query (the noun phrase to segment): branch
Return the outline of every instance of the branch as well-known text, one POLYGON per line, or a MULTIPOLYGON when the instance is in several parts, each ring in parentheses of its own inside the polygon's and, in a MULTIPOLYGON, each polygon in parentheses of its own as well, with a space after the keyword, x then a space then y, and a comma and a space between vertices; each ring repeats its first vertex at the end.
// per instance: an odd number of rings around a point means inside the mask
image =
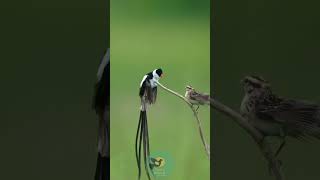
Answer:
MULTIPOLYGON (((213 108, 231 118, 251 136, 257 144, 262 153, 269 164, 269 169, 272 173, 275 176, 276 180, 283 180, 285 179, 283 174, 281 170, 281 164, 279 160, 277 160, 273 151, 269 144, 265 143, 264 142, 264 136, 250 124, 249 124, 247 120, 238 113, 227 106, 212 98, 210 98, 210 102, 207 103, 213 108)), ((197 121, 199 128, 200 136, 208 156, 210 159, 210 148, 207 144, 204 138, 200 120, 198 117, 197 112, 193 107, 191 103, 183 96, 172 90, 162 85, 161 83, 157 82, 157 84, 165 90, 180 98, 187 103, 192 110, 197 121)))
POLYGON ((279 160, 277 160, 271 147, 266 143, 264 143, 264 139, 262 134, 258 131, 244 118, 238 113, 234 111, 230 108, 212 98, 211 98, 210 102, 210 106, 220 112, 231 118, 251 136, 255 141, 259 147, 266 160, 268 161, 270 170, 277 180, 284 180, 284 177, 281 171, 281 164, 279 160))
POLYGON ((241 116, 241 115, 230 108, 221 103, 216 100, 212 98, 211 98, 210 102, 210 106, 220 112, 228 116, 234 120, 237 124, 250 134, 255 141, 259 144, 260 144, 263 139, 263 135, 247 122, 247 120, 241 116))
POLYGON ((168 88, 161 84, 162 83, 157 82, 158 85, 165 90, 176 96, 180 98, 187 103, 193 112, 194 115, 197 121, 200 135, 202 142, 205 148, 205 150, 209 159, 210 159, 210 147, 206 142, 203 131, 200 119, 199 119, 197 111, 195 110, 193 106, 185 97, 174 91, 168 88))

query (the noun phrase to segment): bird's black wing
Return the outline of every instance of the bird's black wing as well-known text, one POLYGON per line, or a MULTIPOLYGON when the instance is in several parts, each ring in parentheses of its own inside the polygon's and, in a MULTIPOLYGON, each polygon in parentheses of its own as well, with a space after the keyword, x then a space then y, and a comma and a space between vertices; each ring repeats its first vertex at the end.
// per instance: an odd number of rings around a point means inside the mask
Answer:
POLYGON ((157 97, 157 87, 153 87, 155 88, 152 88, 152 103, 153 105, 156 101, 157 97))
POLYGON ((95 91, 93 99, 93 108, 97 111, 95 112, 99 113, 105 110, 108 105, 109 107, 110 97, 110 62, 109 57, 110 59, 109 52, 109 48, 99 66, 99 67, 97 75, 97 81, 95 85, 95 91))
POLYGON ((150 104, 154 104, 156 100, 157 94, 157 89, 156 87, 152 88, 151 87, 150 80, 149 82, 150 78, 148 76, 143 82, 140 88, 139 92, 139 96, 142 98, 144 96, 145 96, 145 100, 150 104))
POLYGON ((93 106, 97 113, 99 117, 99 129, 98 148, 99 152, 103 157, 108 156, 109 156, 109 140, 110 134, 109 127, 110 127, 109 123, 110 123, 109 119, 110 93, 110 59, 109 52, 110 54, 110 49, 108 49, 103 58, 100 64, 97 75, 97 82, 95 86, 95 93, 93 99, 93 106))
POLYGON ((146 81, 147 80, 143 81, 141 86, 139 90, 139 95, 141 99, 143 96, 144 96, 146 88, 146 81))
POLYGON ((95 85, 93 100, 93 107, 96 111, 96 112, 99 117, 98 141, 98 157, 95 176, 95 180, 106 180, 110 174, 109 170, 110 164, 109 147, 110 128, 109 130, 110 124, 109 110, 110 100, 110 58, 109 54, 111 49, 108 49, 103 58, 100 64, 97 75, 97 81, 95 85))
POLYGON ((288 135, 298 138, 306 136, 313 136, 320 139, 319 114, 320 109, 318 105, 306 102, 286 99, 279 99, 276 101, 265 101, 256 106, 257 117, 263 119, 273 121, 283 125, 283 126, 287 131, 288 135))
POLYGON ((157 88, 156 87, 152 88, 149 81, 147 81, 146 85, 147 83, 147 85, 145 89, 146 93, 146 99, 149 104, 154 104, 156 99, 157 92, 157 88))

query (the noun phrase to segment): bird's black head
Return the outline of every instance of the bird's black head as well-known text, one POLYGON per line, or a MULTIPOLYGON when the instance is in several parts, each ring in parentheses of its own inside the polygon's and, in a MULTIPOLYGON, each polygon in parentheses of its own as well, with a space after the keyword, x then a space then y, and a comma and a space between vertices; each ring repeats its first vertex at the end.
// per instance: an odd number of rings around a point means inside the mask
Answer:
POLYGON ((162 77, 163 73, 162 69, 161 68, 157 68, 159 69, 155 69, 157 70, 155 71, 158 76, 161 77, 162 77))

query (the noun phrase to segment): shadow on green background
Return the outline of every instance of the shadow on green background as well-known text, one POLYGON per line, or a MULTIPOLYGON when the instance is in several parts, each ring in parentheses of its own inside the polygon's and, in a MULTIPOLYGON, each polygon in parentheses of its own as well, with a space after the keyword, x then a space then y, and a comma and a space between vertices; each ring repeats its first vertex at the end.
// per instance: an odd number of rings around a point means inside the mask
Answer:
MULTIPOLYGON (((160 83, 184 95, 186 84, 192 85, 199 91, 210 92, 209 46, 210 42, 209 35, 209 1, 200 1, 200 11, 190 11, 193 7, 190 1, 173 3, 169 1, 158 1, 144 2, 140 1, 126 5, 117 1, 111 1, 111 120, 111 179, 136 179, 138 175, 134 149, 136 130, 138 124, 140 101, 138 94, 139 85, 144 74, 160 67, 164 70, 164 77, 160 83), (162 9, 156 4, 162 4, 162 9)), ((201 142, 196 122, 189 107, 181 100, 159 88, 157 103, 151 107, 148 113, 150 143, 151 153, 160 151, 170 153, 174 160, 173 172, 162 179, 179 180, 210 179, 210 165, 201 142)), ((199 110, 208 142, 210 133, 209 108, 204 107, 199 110)), ((143 170, 143 179, 147 179, 143 170)))

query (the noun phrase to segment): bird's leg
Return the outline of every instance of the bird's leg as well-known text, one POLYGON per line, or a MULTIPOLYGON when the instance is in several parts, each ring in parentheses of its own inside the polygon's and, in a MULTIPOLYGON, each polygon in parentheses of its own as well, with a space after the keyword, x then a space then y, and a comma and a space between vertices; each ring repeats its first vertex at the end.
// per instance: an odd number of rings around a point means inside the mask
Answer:
MULTIPOLYGON (((276 159, 277 157, 283 148, 286 143, 285 139, 285 135, 281 135, 281 143, 279 147, 275 153, 274 156, 276 159)), ((282 166, 282 162, 281 160, 277 160, 278 166, 280 167, 282 166)), ((272 174, 272 166, 273 165, 269 164, 269 173, 272 174)))
POLYGON ((286 138, 287 130, 284 128, 280 130, 280 135, 281 143, 275 154, 275 157, 277 157, 283 148, 286 143, 285 138, 286 138))
MULTIPOLYGON (((263 136, 261 140, 260 139, 260 144, 262 147, 264 151, 266 147, 264 147, 269 145, 267 144, 273 143, 269 141, 272 139, 269 139, 273 137, 269 136, 263 136)), ((275 164, 269 163, 268 168, 269 174, 272 175, 273 175, 273 171, 274 165, 275 164)), ((281 167, 282 163, 280 160, 276 160, 277 166, 281 167)), ((266 153, 271 153, 273 156, 273 151, 272 152, 268 152, 266 153)), ((278 150, 275 156, 276 157, 279 150, 278 150)))
MULTIPOLYGON (((273 170, 272 170, 274 167, 274 165, 270 163, 269 163, 268 167, 269 165, 268 170, 269 168, 269 174, 272 175, 273 175, 273 170)), ((277 165, 275 166, 280 167, 282 166, 282 161, 280 160, 276 160, 277 162, 276 161, 277 165)))
POLYGON ((196 106, 198 107, 194 110, 197 112, 198 112, 199 106, 200 105, 196 105, 192 104, 192 108, 194 108, 194 106, 196 106))
POLYGON ((285 138, 284 136, 282 139, 282 141, 278 149, 275 154, 275 157, 277 157, 283 148, 286 143, 285 138))

